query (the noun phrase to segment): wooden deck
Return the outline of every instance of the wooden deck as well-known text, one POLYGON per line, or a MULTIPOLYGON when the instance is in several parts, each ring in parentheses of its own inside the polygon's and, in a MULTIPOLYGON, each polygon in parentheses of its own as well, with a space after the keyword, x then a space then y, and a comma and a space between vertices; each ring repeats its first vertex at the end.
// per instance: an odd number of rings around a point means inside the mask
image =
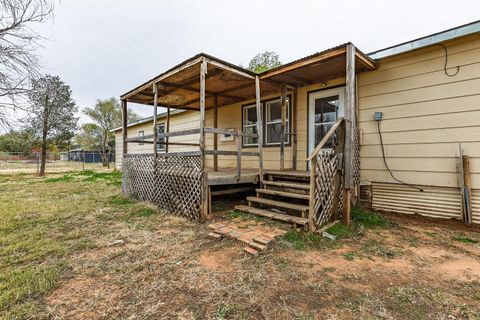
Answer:
POLYGON ((212 168, 205 168, 205 170, 208 174, 208 186, 217 185, 235 184, 248 183, 257 183, 259 180, 259 169, 248 169, 246 168, 241 170, 241 174, 240 179, 237 180, 237 173, 236 168, 219 168, 217 172, 212 168))

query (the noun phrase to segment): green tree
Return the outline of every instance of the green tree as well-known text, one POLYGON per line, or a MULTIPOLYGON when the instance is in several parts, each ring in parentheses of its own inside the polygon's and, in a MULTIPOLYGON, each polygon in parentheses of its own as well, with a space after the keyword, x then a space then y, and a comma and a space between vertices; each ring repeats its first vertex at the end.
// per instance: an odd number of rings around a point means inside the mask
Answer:
POLYGON ((278 54, 272 51, 264 51, 266 52, 260 53, 253 57, 250 61, 247 69, 256 73, 261 73, 273 68, 278 67, 282 65, 278 54))
MULTIPOLYGON (((92 122, 82 126, 81 131, 77 136, 77 143, 81 145, 84 149, 94 149, 99 150, 102 160, 104 166, 109 166, 109 161, 110 155, 114 150, 115 138, 114 133, 110 131, 117 127, 121 126, 122 114, 120 105, 117 99, 113 97, 108 99, 99 99, 93 108, 86 107, 82 112, 89 117, 92 122)), ((128 122, 133 122, 139 120, 140 116, 129 109, 128 118, 128 122)))
POLYGON ((75 116, 77 108, 75 103, 71 96, 72 94, 70 87, 63 82, 58 76, 45 75, 36 80, 32 80, 32 89, 28 95, 29 104, 28 111, 29 115, 23 120, 26 130, 39 140, 41 148, 41 162, 39 175, 45 175, 46 152, 49 144, 53 143, 58 144, 71 140, 76 129, 78 120, 75 116))
POLYGON ((30 154, 32 148, 36 146, 36 142, 33 136, 29 132, 25 131, 13 131, 13 130, 0 136, 0 152, 19 152, 26 156, 30 154))

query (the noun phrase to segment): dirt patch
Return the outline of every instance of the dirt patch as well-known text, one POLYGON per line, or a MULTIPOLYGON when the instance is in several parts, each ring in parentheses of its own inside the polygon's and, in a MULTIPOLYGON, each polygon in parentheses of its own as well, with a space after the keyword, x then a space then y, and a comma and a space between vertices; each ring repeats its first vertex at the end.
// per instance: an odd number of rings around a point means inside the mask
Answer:
POLYGON ((111 302, 119 300, 123 294, 122 289, 111 281, 110 277, 102 277, 98 278, 90 277, 81 277, 72 279, 59 288, 53 291, 46 299, 49 311, 52 316, 64 319, 102 319, 116 312, 117 304, 111 302))
POLYGON ((233 247, 223 248, 213 251, 205 251, 201 253, 198 260, 201 266, 210 270, 226 272, 230 272, 234 270, 234 265, 239 259, 241 255, 241 251, 238 247, 234 246, 233 247))

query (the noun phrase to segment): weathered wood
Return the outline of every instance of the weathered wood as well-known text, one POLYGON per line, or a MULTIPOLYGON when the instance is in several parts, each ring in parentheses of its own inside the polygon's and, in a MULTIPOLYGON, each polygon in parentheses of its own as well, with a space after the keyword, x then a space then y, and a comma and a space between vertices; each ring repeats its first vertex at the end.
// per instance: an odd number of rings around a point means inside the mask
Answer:
MULTIPOLYGON (((218 128, 218 95, 214 95, 214 120, 213 124, 214 128, 218 128)), ((218 149, 218 134, 216 133, 214 133, 214 146, 213 144, 214 151, 217 151, 218 149)), ((214 171, 218 171, 218 155, 216 154, 214 154, 214 171)))
POLYGON ((224 134, 235 136, 239 135, 237 130, 231 130, 220 128, 211 128, 205 127, 204 130, 205 133, 224 134))
MULTIPOLYGON (((190 135, 199 134, 200 132, 200 128, 193 128, 195 129, 190 129, 178 131, 168 132, 170 133, 158 134, 157 137, 158 138, 174 137, 179 136, 190 135)), ((145 138, 151 138, 154 136, 146 135, 145 134, 145 138)))
MULTIPOLYGON (((166 122, 165 132, 168 133, 169 133, 170 129, 170 113, 171 109, 168 105, 167 109, 166 122)), ((165 146, 165 152, 168 152, 169 150, 169 140, 168 136, 164 138, 166 143, 165 146)))
POLYGON ((296 189, 304 190, 308 190, 310 189, 310 185, 305 183, 286 182, 272 181, 264 181, 264 185, 268 185, 285 188, 296 189))
POLYGON ((251 74, 246 72, 241 71, 230 66, 222 63, 221 62, 210 59, 208 59, 208 63, 217 67, 221 69, 223 69, 249 79, 253 79, 255 77, 251 74))
POLYGON ((127 138, 128 115, 127 108, 127 101, 125 100, 121 100, 122 118, 122 135, 123 145, 122 149, 123 155, 124 156, 128 153, 127 138))
MULTIPOLYGON (((157 145, 163 145, 167 146, 170 145, 189 146, 199 146, 199 144, 197 143, 192 143, 174 142, 163 142, 159 141, 158 140, 157 145)), ((154 143, 153 139, 152 141, 135 138, 131 138, 126 142, 131 143, 139 143, 152 144, 154 143)))
POLYGON ((309 172, 307 171, 287 171, 269 170, 265 170, 264 173, 266 175, 278 176, 287 177, 305 178, 309 178, 310 176, 309 172))
POLYGON ((353 164, 353 147, 355 123, 355 51, 355 47, 351 44, 347 44, 346 59, 346 84, 345 107, 346 134, 345 137, 345 188, 350 189, 352 186, 352 180, 353 174, 352 170, 353 164))
POLYGON ((323 232, 329 229, 340 222, 339 220, 334 220, 334 221, 327 224, 316 230, 316 232, 321 234, 323 232))
POLYGON ((158 88, 156 83, 153 84, 154 103, 154 107, 153 105, 154 110, 153 121, 153 152, 154 158, 157 158, 158 152, 157 144, 158 140, 157 122, 158 114, 157 116, 158 110, 158 88))
POLYGON ((205 124, 205 78, 207 71, 207 63, 205 58, 203 58, 201 63, 200 70, 200 137, 199 141, 200 149, 200 168, 202 172, 202 186, 200 210, 200 221, 203 222, 205 221, 208 213, 208 189, 207 174, 205 171, 205 130, 204 132, 205 124))
POLYGON ((343 156, 345 137, 345 123, 344 120, 337 131, 336 142, 334 153, 339 154, 343 154, 339 161, 335 175, 334 180, 334 190, 333 197, 332 218, 334 220, 338 220, 340 212, 341 206, 341 195, 343 191, 342 188, 343 160, 343 156))
POLYGON ((309 207, 307 206, 289 203, 287 202, 278 201, 269 199, 254 197, 247 197, 247 200, 251 202, 259 203, 282 208, 299 211, 301 212, 305 212, 309 210, 309 207))
POLYGON ((472 214, 471 191, 471 186, 470 163, 470 157, 467 155, 462 155, 463 178, 463 187, 464 209, 464 222, 468 224, 472 224, 472 214))
POLYGON ((297 169, 297 126, 298 108, 299 102, 298 91, 295 87, 294 92, 294 99, 292 117, 291 121, 292 131, 291 140, 292 138, 292 169, 295 170, 297 169))
POLYGON ((211 195, 214 196, 216 196, 230 194, 240 193, 254 190, 254 186, 253 185, 251 186, 235 188, 231 188, 220 190, 215 191, 211 191, 211 195))
POLYGON ((285 155, 285 135, 286 115, 287 87, 285 83, 282 84, 281 93, 282 91, 281 98, 281 115, 280 142, 280 170, 283 171, 285 170, 285 163, 284 159, 285 155))
MULTIPOLYGON (((237 151, 225 150, 205 150, 205 154, 207 155, 211 155, 230 156, 235 156, 239 153, 237 151)), ((250 152, 242 151, 241 154, 241 156, 257 156, 260 154, 257 152, 250 152)))
POLYGON ((351 190, 349 189, 344 189, 343 192, 343 197, 342 216, 342 223, 346 225, 350 225, 351 219, 350 213, 351 209, 351 190))
POLYGON ((245 205, 239 205, 235 206, 235 210, 243 211, 248 213, 265 217, 285 222, 294 223, 300 225, 306 225, 307 223, 307 219, 294 216, 275 212, 261 209, 247 206, 245 205))
POLYGON ((312 151, 307 159, 307 161, 309 161, 313 159, 324 147, 324 146, 333 135, 336 131, 339 126, 341 125, 344 120, 344 118, 340 117, 340 119, 339 117, 333 126, 332 124, 332 126, 327 133, 317 145, 313 151, 312 151))
POLYGON ((258 140, 259 162, 259 173, 260 185, 262 188, 263 179, 264 181, 263 170, 263 125, 261 105, 260 81, 258 76, 256 76, 255 79, 256 106, 257 118, 257 128, 258 140))
POLYGON ((309 201, 308 222, 308 227, 309 231, 314 231, 315 229, 314 219, 315 209, 315 204, 316 198, 315 200, 316 190, 316 167, 317 169, 316 162, 316 156, 309 160, 310 166, 310 184, 309 201))
POLYGON ((269 189, 256 189, 257 193, 283 197, 292 198, 296 199, 309 200, 309 195, 305 194, 296 193, 290 192, 280 191, 269 189))
POLYGON ((237 138, 237 148, 236 163, 237 177, 237 181, 239 181, 241 176, 241 165, 242 147, 242 134, 240 133, 238 133, 237 138))

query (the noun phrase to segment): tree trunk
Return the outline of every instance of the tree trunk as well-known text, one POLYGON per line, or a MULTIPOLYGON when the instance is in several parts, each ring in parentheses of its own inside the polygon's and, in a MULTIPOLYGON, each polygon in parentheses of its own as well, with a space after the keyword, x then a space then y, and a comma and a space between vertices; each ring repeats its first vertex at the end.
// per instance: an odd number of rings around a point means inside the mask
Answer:
POLYGON ((44 176, 45 175, 46 157, 47 145, 46 136, 46 132, 44 132, 42 136, 41 153, 41 161, 39 173, 40 176, 44 176))

